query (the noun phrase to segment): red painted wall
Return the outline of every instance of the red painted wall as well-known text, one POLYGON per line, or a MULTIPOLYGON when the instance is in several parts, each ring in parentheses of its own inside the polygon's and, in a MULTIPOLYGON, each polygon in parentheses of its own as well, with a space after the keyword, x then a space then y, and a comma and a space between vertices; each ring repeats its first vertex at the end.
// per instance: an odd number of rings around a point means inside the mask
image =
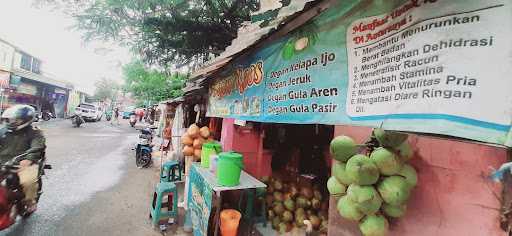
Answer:
MULTIPOLYGON (((390 222, 391 235, 407 235, 424 236, 440 235, 444 236, 477 235, 507 235, 499 228, 499 214, 501 190, 500 184, 494 183, 487 178, 492 168, 498 168, 502 163, 506 162, 507 154, 505 149, 472 143, 424 136, 412 135, 409 140, 415 150, 415 156, 411 163, 418 171, 418 185, 413 191, 409 201, 407 213, 403 218, 390 222)), ((341 218, 336 209, 336 201, 331 197, 329 217, 329 235, 360 235, 357 223, 350 222, 341 218)), ((371 133, 371 128, 347 126, 336 126, 335 135, 347 135, 362 143, 371 133)))
POLYGON ((234 119, 225 118, 223 120, 221 136, 221 142, 224 151, 235 151, 241 153, 244 158, 244 170, 255 177, 269 176, 271 173, 271 154, 263 150, 262 134, 259 129, 255 128, 250 130, 241 127, 234 124, 234 119))

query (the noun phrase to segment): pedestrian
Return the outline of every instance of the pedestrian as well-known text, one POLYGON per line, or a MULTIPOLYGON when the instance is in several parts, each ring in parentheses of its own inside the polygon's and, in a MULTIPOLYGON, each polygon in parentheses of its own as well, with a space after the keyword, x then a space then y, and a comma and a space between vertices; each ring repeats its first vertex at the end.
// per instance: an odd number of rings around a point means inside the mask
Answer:
POLYGON ((113 125, 114 121, 118 124, 116 125, 120 125, 119 120, 119 109, 117 106, 115 109, 114 107, 113 116, 114 114, 114 119, 111 119, 111 125, 113 125))
POLYGON ((164 155, 167 159, 167 155, 169 151, 172 151, 172 128, 170 124, 170 120, 166 118, 165 127, 163 131, 163 141, 161 147, 161 149, 164 153, 164 155))

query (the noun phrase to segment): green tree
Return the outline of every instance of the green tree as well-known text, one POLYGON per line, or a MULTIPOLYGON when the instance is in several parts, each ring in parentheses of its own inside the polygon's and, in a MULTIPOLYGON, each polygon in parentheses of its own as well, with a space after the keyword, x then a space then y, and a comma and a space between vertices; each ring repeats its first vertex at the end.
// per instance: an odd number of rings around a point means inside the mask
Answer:
POLYGON ((135 61, 129 64, 128 64, 123 67, 123 72, 125 83, 124 87, 125 91, 131 93, 133 97, 137 100, 138 104, 142 105, 146 103, 152 103, 178 97, 183 94, 182 89, 184 87, 186 76, 178 73, 170 74, 163 73, 154 69, 149 69, 144 66, 143 62, 139 61, 135 61))
POLYGON ((113 80, 106 78, 102 78, 102 79, 96 82, 95 85, 94 99, 101 101, 104 101, 108 99, 113 99, 119 90, 120 87, 119 87, 118 83, 113 80))
POLYGON ((167 68, 170 65, 185 65, 195 62, 208 60, 210 55, 218 55, 226 48, 237 35, 237 31, 241 23, 250 19, 250 11, 257 9, 259 0, 94 0, 34 0, 41 5, 51 4, 58 6, 77 20, 76 28, 84 33, 84 40, 112 40, 130 46, 134 52, 139 54, 145 63, 150 64, 156 63, 167 68))

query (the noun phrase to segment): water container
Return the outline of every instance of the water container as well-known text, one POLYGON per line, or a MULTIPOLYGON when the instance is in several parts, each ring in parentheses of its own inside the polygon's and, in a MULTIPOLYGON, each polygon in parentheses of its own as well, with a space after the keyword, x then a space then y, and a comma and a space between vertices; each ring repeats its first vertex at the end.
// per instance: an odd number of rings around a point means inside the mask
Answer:
POLYGON ((240 175, 243 168, 243 157, 241 154, 234 152, 223 152, 218 155, 217 167, 217 171, 216 173, 218 184, 223 186, 230 187, 239 185, 240 175))
POLYGON ((210 164, 210 157, 211 155, 215 155, 221 152, 222 152, 222 147, 220 143, 216 142, 207 142, 202 145, 201 158, 201 167, 205 168, 209 168, 210 164))

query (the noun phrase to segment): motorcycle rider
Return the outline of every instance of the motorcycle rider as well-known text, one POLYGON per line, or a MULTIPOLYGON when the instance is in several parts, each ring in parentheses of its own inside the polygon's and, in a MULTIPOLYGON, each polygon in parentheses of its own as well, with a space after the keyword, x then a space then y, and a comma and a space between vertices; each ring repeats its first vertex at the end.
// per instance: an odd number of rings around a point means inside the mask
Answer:
POLYGON ((20 168, 18 174, 25 196, 24 203, 27 208, 26 211, 31 213, 37 209, 36 201, 38 188, 37 177, 38 179, 38 163, 43 157, 46 146, 45 142, 45 138, 42 131, 32 125, 35 115, 35 111, 33 107, 26 105, 15 105, 5 110, 0 119, 1 123, 0 132, 0 164, 3 164, 10 160, 14 157, 28 152, 29 154, 19 161, 20 168))

